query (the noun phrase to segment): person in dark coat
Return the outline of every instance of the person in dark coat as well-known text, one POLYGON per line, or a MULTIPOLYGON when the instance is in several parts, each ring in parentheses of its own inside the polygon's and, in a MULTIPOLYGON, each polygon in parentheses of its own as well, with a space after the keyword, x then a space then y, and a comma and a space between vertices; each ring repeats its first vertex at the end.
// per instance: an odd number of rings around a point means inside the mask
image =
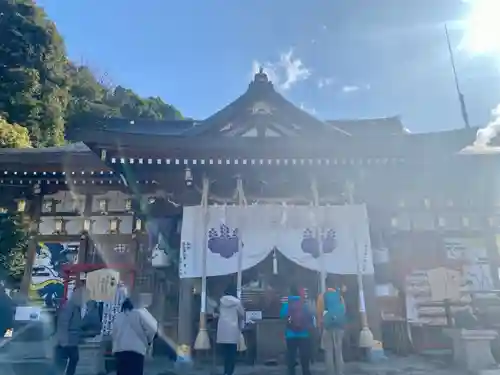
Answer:
POLYGON ((79 350, 78 346, 83 336, 83 324, 81 307, 83 302, 83 288, 77 288, 72 293, 70 298, 65 305, 61 307, 58 313, 56 327, 56 337, 55 362, 56 368, 60 374, 71 375, 75 375, 76 369, 79 359, 79 350))
POLYGON ((13 323, 14 309, 14 304, 12 300, 6 292, 4 287, 0 285, 0 337, 4 337, 7 330, 12 328, 13 323))

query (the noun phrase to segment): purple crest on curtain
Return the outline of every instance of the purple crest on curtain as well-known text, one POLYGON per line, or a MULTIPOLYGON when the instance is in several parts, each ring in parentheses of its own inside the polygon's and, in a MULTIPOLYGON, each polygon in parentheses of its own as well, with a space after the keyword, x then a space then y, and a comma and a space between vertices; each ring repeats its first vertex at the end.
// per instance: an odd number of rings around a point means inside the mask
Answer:
POLYGON ((211 228, 208 233, 208 246, 209 250, 213 253, 218 254, 222 257, 228 259, 238 252, 238 244, 239 240, 238 233, 238 229, 236 228, 231 231, 227 225, 223 224, 220 227, 220 234, 215 228, 211 228))
MULTIPOLYGON (((314 235, 312 230, 307 227, 304 231, 303 238, 301 244, 302 251, 309 254, 315 258, 317 258, 320 256, 320 252, 319 241, 314 235)), ((323 241, 323 251, 325 254, 332 253, 335 249, 337 244, 336 237, 336 233, 334 229, 329 229, 325 235, 321 236, 321 240, 323 241)))

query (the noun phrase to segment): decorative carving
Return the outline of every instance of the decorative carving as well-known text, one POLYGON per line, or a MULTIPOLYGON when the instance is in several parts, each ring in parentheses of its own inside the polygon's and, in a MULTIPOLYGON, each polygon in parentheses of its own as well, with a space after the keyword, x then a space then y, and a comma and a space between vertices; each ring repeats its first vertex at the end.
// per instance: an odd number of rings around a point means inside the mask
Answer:
POLYGON ((263 115, 270 115, 273 113, 274 109, 267 103, 262 101, 259 101, 254 103, 252 107, 250 109, 252 114, 254 115, 258 114, 263 115))

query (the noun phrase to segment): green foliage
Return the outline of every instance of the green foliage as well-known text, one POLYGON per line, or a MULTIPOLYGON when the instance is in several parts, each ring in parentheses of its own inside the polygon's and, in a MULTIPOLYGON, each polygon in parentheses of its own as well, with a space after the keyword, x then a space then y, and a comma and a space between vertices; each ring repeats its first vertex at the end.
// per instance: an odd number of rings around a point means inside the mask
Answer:
POLYGON ((179 119, 183 116, 176 108, 164 102, 159 97, 141 98, 131 90, 120 86, 113 89, 99 82, 88 67, 74 65, 67 59, 64 43, 54 24, 47 17, 44 11, 31 0, 0 0, 0 115, 12 124, 19 124, 28 129, 32 143, 36 147, 63 144, 65 127, 75 125, 82 126, 96 118, 119 117, 134 119, 144 118, 151 119, 179 119))
POLYGON ((64 115, 68 100, 68 91, 67 76, 64 71, 67 61, 63 42, 53 23, 49 21, 41 8, 36 6, 32 0, 1 0, 0 5, 0 63, 0 110, 10 123, 17 123, 27 127, 31 134, 34 145, 39 146, 61 144, 64 140, 64 115))
POLYGON ((27 148, 31 147, 31 144, 28 129, 17 124, 12 124, 8 123, 5 119, 0 116, 0 148, 27 148))
POLYGON ((21 215, 12 213, 0 213, 0 279, 18 282, 21 280, 24 272, 26 252, 28 244, 28 232, 23 224, 21 215))

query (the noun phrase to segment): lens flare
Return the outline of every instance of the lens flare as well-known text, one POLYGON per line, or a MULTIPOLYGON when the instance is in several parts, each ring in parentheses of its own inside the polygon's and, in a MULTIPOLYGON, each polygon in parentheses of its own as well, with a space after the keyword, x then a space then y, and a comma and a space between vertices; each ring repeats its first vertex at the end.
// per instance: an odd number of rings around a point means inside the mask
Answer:
POLYGON ((471 53, 476 54, 500 54, 500 24, 500 0, 473 0, 469 2, 471 6, 471 11, 469 16, 465 22, 465 33, 461 45, 465 49, 471 53))

